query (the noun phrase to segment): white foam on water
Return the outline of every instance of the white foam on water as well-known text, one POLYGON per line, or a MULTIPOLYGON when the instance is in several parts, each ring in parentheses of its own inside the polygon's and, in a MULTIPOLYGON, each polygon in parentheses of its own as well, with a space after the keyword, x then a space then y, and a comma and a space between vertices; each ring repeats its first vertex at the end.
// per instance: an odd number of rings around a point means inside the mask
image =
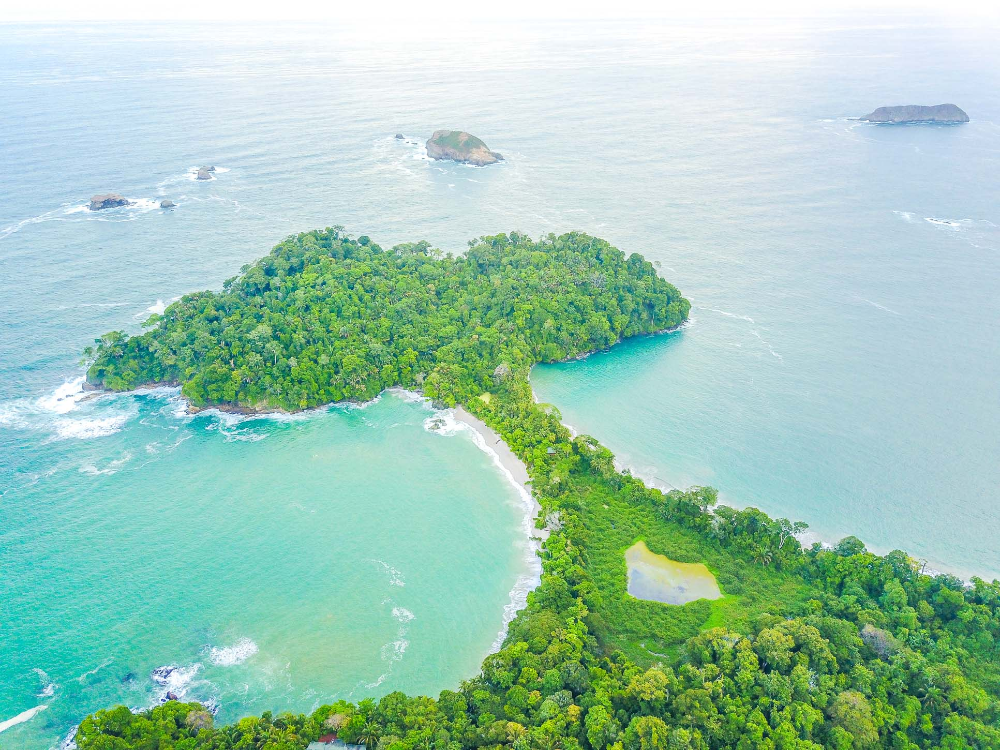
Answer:
POLYGON ((83 303, 76 305, 61 305, 54 309, 58 310, 65 310, 79 308, 114 308, 128 306, 134 303, 126 302, 115 302, 111 303, 83 303))
POLYGON ((65 414, 75 409, 77 404, 87 395, 83 389, 84 377, 80 377, 65 382, 49 395, 40 397, 36 402, 40 409, 58 414, 65 414))
MULTIPOLYGON (((951 219, 938 219, 932 216, 925 216, 923 220, 940 227, 947 227, 950 229, 962 229, 962 221, 955 221, 951 219)), ((968 219, 963 220, 968 222, 968 219)))
POLYGON ((77 750, 77 743, 75 742, 75 738, 79 725, 74 725, 60 743, 57 750, 77 750))
POLYGON ((112 660, 108 659, 92 669, 85 672, 77 677, 76 680, 82 684, 90 677, 94 675, 98 672, 112 663, 112 660))
POLYGON ((859 297, 858 299, 878 309, 892 314, 898 316, 900 315, 900 313, 887 307, 866 298, 859 297))
POLYGON ((166 306, 162 299, 157 299, 155 303, 147 308, 147 313, 161 315, 165 312, 166 306))
POLYGON ((0 427, 10 427, 15 429, 45 431, 50 433, 49 440, 82 439, 105 436, 119 431, 134 413, 134 406, 127 412, 118 411, 107 415, 101 414, 108 403, 104 398, 100 407, 83 389, 83 377, 65 382, 51 393, 34 399, 18 399, 0 403, 0 427), (85 409, 88 416, 75 416, 85 409))
POLYGON ((391 662, 397 662, 402 659, 409 645, 409 641, 404 638, 400 638, 382 646, 381 655, 383 660, 391 662))
POLYGON ((0 239, 3 239, 22 230, 26 227, 32 225, 52 221, 60 221, 65 220, 65 217, 87 210, 87 204, 69 203, 64 203, 60 207, 36 216, 27 218, 16 223, 0 229, 0 239))
POLYGON ((379 559, 372 559, 371 561, 381 566, 388 575, 389 579, 389 584, 393 586, 404 587, 405 585, 405 581, 402 572, 384 561, 379 559))
POLYGON ((259 652, 259 648, 251 638, 243 637, 231 646, 223 647, 210 647, 208 651, 209 660, 216 666, 234 666, 242 663, 259 652))
MULTIPOLYGON (((414 613, 404 607, 398 606, 390 599, 385 599, 382 603, 392 605, 391 616, 398 624, 397 634, 395 639, 383 645, 380 651, 381 659, 390 666, 374 681, 365 685, 369 690, 379 687, 392 673, 393 665, 402 660, 411 642, 406 637, 408 630, 407 625, 415 619, 414 613)), ((392 568, 382 561, 376 561, 385 567, 392 568)))
POLYGON ((54 440, 78 439, 89 439, 108 436, 117 433, 125 426, 132 414, 121 414, 113 416, 85 419, 57 419, 54 424, 55 433, 54 440))
POLYGON ((51 697, 53 696, 58 685, 50 679, 49 675, 43 670, 37 667, 32 669, 39 678, 42 687, 36 697, 43 698, 51 697))
POLYGON ((755 326, 755 322, 753 318, 747 315, 738 314, 714 308, 702 308, 710 311, 715 312, 724 316, 745 321, 755 326))
POLYGON ((150 676, 153 683, 161 688, 157 691, 158 703, 166 700, 167 694, 171 693, 179 698, 185 698, 202 666, 199 662, 183 667, 172 665, 166 665, 154 669, 150 676))
POLYGON ((27 710, 7 720, 0 722, 0 733, 12 727, 30 720, 36 715, 47 708, 48 704, 43 704, 27 710))
POLYGON ((426 431, 444 436, 452 436, 461 431, 469 430, 468 426, 456 419, 451 411, 439 411, 434 414, 426 418, 423 422, 423 426, 426 431))
POLYGON ((93 464, 86 464, 80 467, 79 471, 90 476, 113 475, 133 457, 130 451, 125 451, 120 458, 108 462, 102 469, 93 464))
POLYGON ((915 214, 911 212, 895 210, 892 212, 903 220, 909 223, 913 223, 915 220, 915 214))
POLYGON ((411 611, 403 607, 394 606, 392 610, 392 615, 399 623, 404 624, 412 621, 415 617, 411 611))

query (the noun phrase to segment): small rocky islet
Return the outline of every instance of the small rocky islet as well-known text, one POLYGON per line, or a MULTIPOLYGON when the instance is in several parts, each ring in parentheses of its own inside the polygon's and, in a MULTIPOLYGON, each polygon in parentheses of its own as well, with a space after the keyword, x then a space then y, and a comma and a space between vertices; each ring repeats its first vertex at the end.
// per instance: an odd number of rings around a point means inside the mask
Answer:
MULTIPOLYGON (((88 207, 90 211, 97 211, 135 205, 137 201, 129 199, 117 193, 106 193, 92 196, 88 207)), ((196 171, 195 179, 201 181, 212 180, 217 169, 214 165, 200 166, 196 171)), ((175 208, 177 204, 170 199, 166 198, 159 201, 160 209, 168 209, 175 208)))
POLYGON ((910 124, 933 123, 962 123, 969 122, 969 117, 963 110, 954 104, 947 103, 933 106, 917 105, 883 106, 860 118, 863 121, 881 124, 910 124))
POLYGON ((448 130, 436 130, 426 144, 427 154, 433 160, 448 160, 478 166, 484 166, 505 160, 501 154, 491 151, 481 139, 464 131, 448 130))
POLYGON ((91 198, 89 206, 89 211, 96 211, 103 210, 125 206, 134 205, 135 201, 130 200, 119 194, 115 193, 95 195, 91 198))

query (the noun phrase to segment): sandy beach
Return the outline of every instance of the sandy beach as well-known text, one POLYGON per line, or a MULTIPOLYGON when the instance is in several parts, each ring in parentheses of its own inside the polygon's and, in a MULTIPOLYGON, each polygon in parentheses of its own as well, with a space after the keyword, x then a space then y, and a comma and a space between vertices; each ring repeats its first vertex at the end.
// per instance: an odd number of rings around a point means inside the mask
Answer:
POLYGON ((541 544, 548 535, 548 530, 536 528, 534 522, 542 508, 527 487, 530 478, 525 465, 512 451, 502 438, 484 423, 461 406, 452 409, 456 421, 470 428, 479 447, 492 456, 500 469, 517 488, 524 506, 523 527, 526 536, 525 549, 526 572, 519 577, 510 593, 510 601, 504 608, 503 625, 491 647, 491 653, 500 649, 506 637, 508 625, 526 605, 528 594, 539 585, 541 578, 541 562, 538 554, 541 544))
POLYGON ((524 464, 513 452, 500 436, 483 422, 461 406, 457 406, 454 410, 454 415, 457 420, 469 426, 483 437, 488 447, 498 455, 501 464, 511 475, 516 482, 523 487, 530 481, 528 472, 524 464))

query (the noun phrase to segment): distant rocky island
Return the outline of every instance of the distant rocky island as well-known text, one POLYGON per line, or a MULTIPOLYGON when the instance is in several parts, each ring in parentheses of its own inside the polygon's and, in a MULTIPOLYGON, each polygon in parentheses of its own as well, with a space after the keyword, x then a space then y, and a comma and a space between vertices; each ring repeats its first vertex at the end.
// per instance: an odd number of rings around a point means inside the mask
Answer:
POLYGON ((915 105, 908 105, 880 107, 864 117, 860 120, 876 123, 898 124, 915 123, 962 123, 970 121, 968 115, 956 105, 948 103, 933 106, 915 105))
POLYGON ((213 174, 216 170, 216 166, 200 166, 197 172, 196 179, 199 180, 204 181, 213 179, 213 174))
POLYGON ((445 130, 439 130, 434 132, 426 145, 428 156, 436 160, 447 160, 479 166, 483 166, 503 161, 502 154, 491 151, 483 141, 477 137, 463 131, 445 130))
POLYGON ((136 202, 131 201, 119 194, 109 193, 110 194, 97 195, 93 196, 89 205, 89 210, 95 211, 125 206, 132 205, 136 202))

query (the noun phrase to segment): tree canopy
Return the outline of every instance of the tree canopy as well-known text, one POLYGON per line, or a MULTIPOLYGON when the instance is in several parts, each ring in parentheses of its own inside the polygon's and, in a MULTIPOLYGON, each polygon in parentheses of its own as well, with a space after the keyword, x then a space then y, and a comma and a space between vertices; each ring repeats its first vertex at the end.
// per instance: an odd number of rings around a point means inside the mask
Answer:
POLYGON ((534 241, 516 233, 480 238, 461 257, 443 256, 424 242, 400 245, 387 252, 364 235, 354 241, 337 228, 298 234, 279 244, 271 254, 226 282, 222 291, 188 295, 148 321, 149 330, 139 337, 113 331, 98 340, 88 381, 116 391, 153 383, 178 383, 194 405, 227 404, 252 410, 296 410, 347 399, 366 400, 390 386, 416 387, 444 403, 453 404, 489 388, 497 371, 526 373, 531 364, 557 360, 609 346, 622 338, 674 327, 686 320, 690 305, 674 287, 659 277, 651 264, 635 254, 628 257, 602 240, 576 233, 534 241))
POLYGON ((534 242, 516 234, 481 238, 463 258, 440 257, 422 243, 383 251, 364 237, 352 241, 335 229, 293 236, 219 292, 190 295, 166 310, 142 336, 107 335, 99 343, 89 378, 115 390, 155 382, 178 382, 195 404, 224 403, 249 408, 300 408, 343 398, 367 398, 388 385, 410 385, 448 404, 460 402, 498 432, 528 467, 532 492, 543 507, 537 523, 551 531, 542 551, 543 578, 509 628, 503 648, 485 658, 480 674, 434 698, 392 694, 359 702, 333 701, 308 714, 269 713, 217 728, 200 705, 172 702, 134 714, 120 706, 84 719, 76 736, 80 750, 177 750, 249 748, 292 750, 328 732, 373 750, 819 750, 1000 748, 1000 583, 929 574, 901 550, 879 557, 852 536, 832 548, 799 543, 804 524, 769 517, 757 509, 718 508, 713 487, 662 492, 617 469, 611 452, 590 436, 571 436, 553 408, 535 403, 527 377, 529 365, 610 345, 620 338, 674 327, 685 318, 689 304, 638 255, 627 257, 604 242, 576 233, 534 242), (683 562, 703 561, 716 575, 724 597, 676 606, 638 600, 627 594, 624 551, 641 538, 653 551, 683 562))

